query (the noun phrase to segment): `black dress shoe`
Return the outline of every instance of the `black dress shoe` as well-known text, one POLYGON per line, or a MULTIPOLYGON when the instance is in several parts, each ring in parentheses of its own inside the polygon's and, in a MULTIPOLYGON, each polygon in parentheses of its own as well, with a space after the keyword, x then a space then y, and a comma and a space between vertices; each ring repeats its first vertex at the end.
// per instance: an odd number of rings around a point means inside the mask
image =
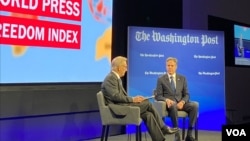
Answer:
POLYGON ((195 139, 191 136, 186 136, 185 141, 195 141, 195 139))
POLYGON ((171 128, 167 126, 165 126, 161 129, 162 131, 162 132, 164 135, 169 134, 173 134, 179 131, 179 128, 171 128))

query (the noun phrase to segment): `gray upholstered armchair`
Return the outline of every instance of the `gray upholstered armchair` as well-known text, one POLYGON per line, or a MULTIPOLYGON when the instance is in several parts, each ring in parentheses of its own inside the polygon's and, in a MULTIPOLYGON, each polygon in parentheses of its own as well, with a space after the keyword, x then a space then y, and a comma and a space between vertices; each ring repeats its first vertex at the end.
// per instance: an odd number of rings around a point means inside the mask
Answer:
POLYGON ((110 110, 109 106, 105 105, 105 100, 102 92, 100 90, 97 94, 97 99, 100 113, 102 124, 103 125, 102 130, 101 141, 103 141, 104 138, 105 140, 106 141, 107 141, 108 137, 109 127, 109 125, 124 125, 131 124, 136 125, 136 141, 141 141, 141 126, 142 120, 140 117, 140 111, 139 107, 137 107, 127 106, 129 112, 124 116, 120 117, 118 117, 110 110))
MULTIPOLYGON (((164 118, 169 117, 168 111, 167 111, 166 107, 166 103, 164 101, 160 101, 154 100, 153 104, 156 109, 158 112, 161 118, 162 116, 163 120, 164 118)), ((188 113, 184 111, 178 111, 178 117, 183 118, 182 133, 182 140, 184 140, 185 136, 185 130, 186 120, 188 117, 188 113)), ((197 120, 195 124, 195 140, 198 141, 198 118, 197 116, 197 120)), ((191 102, 195 102, 197 101, 193 101, 191 102)), ((199 104, 198 101, 197 104, 199 104)), ((154 93, 155 95, 155 92, 154 93)))

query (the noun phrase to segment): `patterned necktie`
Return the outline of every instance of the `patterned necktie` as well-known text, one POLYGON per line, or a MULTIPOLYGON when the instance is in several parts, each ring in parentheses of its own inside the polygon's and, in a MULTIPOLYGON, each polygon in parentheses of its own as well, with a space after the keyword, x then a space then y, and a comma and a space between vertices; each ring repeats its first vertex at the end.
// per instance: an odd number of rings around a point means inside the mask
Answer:
POLYGON ((172 90, 175 92, 175 86, 173 78, 173 76, 170 76, 170 82, 172 90))

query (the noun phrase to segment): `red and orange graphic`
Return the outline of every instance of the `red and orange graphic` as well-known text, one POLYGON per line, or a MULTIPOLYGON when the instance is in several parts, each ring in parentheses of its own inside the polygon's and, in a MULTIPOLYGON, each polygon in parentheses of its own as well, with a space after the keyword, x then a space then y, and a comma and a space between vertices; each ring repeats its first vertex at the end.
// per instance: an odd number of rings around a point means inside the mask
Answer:
POLYGON ((107 57, 110 62, 111 58, 111 39, 112 33, 112 29, 111 27, 109 28, 104 32, 102 36, 98 38, 96 45, 96 51, 95 60, 99 60, 105 57, 107 57))

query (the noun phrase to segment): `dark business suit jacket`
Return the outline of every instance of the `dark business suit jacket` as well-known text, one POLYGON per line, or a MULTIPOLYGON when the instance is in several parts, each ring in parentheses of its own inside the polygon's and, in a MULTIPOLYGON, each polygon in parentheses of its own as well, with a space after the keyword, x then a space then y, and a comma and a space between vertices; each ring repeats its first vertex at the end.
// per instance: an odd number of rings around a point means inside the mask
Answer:
POLYGON ((147 100, 145 100, 139 103, 133 103, 133 100, 131 96, 130 98, 124 89, 121 82, 119 82, 120 80, 115 74, 114 72, 110 72, 106 77, 103 82, 101 87, 101 91, 103 92, 106 102, 115 115, 122 116, 126 116, 126 115, 129 111, 129 106, 135 106, 140 108, 140 115, 146 125, 148 129, 148 131, 152 139, 152 141, 161 141, 165 138, 161 130, 165 125, 162 119, 157 112, 151 103, 147 100))
POLYGON ((101 91, 103 92, 105 98, 105 102, 116 115, 125 115, 129 112, 129 108, 126 106, 121 106, 124 105, 128 105, 128 103, 132 103, 133 101, 132 97, 129 97, 124 89, 120 80, 115 74, 114 72, 110 72, 106 77, 103 82, 101 87, 101 91))
POLYGON ((187 81, 185 77, 179 74, 176 74, 176 78, 175 76, 176 82, 176 91, 174 92, 171 88, 170 80, 168 76, 168 74, 165 74, 160 77, 159 77, 157 81, 157 85, 156 92, 157 92, 156 96, 156 100, 163 101, 165 101, 167 98, 175 101, 178 102, 182 100, 185 100, 183 101, 188 102, 189 100, 189 93, 187 83, 187 81))

